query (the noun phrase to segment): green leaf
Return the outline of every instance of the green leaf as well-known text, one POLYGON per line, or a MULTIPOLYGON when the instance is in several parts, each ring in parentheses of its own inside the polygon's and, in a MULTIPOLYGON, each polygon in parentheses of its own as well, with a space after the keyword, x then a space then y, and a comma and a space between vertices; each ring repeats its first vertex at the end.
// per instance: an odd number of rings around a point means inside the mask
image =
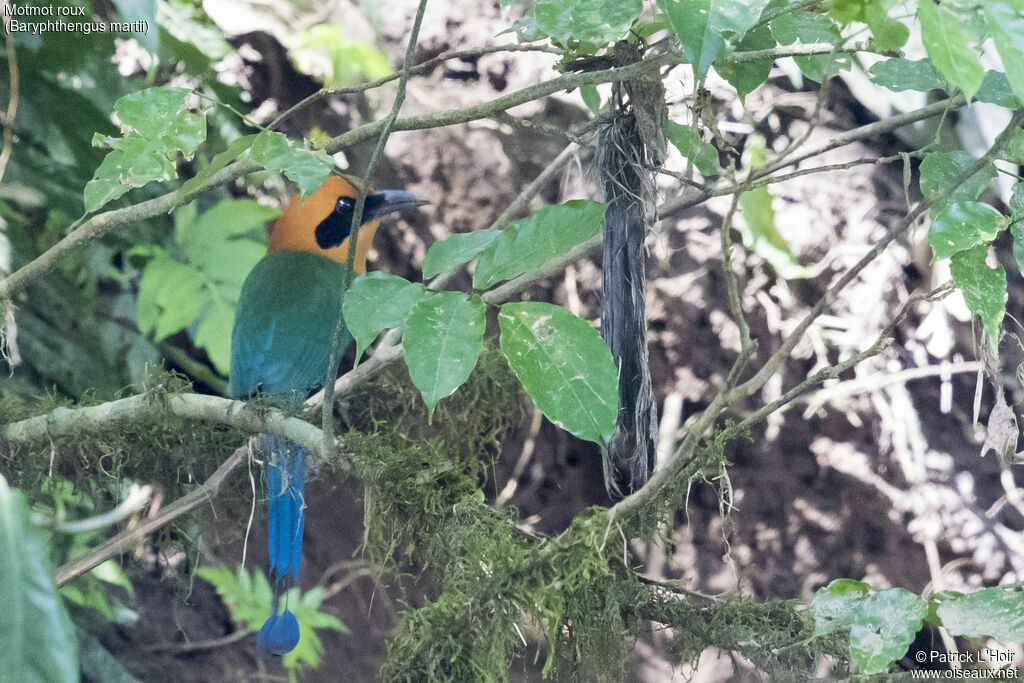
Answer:
POLYGON ((4 596, 4 615, 0 622, 0 641, 4 648, 2 678, 13 681, 37 681, 78 683, 79 679, 77 643, 73 626, 57 595, 57 590, 51 574, 48 543, 42 533, 31 523, 29 507, 22 492, 9 489, 6 479, 0 474, 0 595, 4 596))
POLYGON ((830 634, 837 630, 848 627, 855 619, 858 607, 869 594, 870 586, 865 582, 842 578, 834 580, 827 586, 818 589, 809 607, 815 623, 814 637, 830 634))
POLYGON ((283 172, 288 178, 297 183, 303 196, 315 191, 330 173, 334 166, 332 158, 321 150, 312 151, 290 140, 284 134, 266 131, 259 133, 253 143, 251 152, 253 160, 271 172, 283 172))
POLYGON ((692 162, 704 177, 716 175, 720 172, 718 153, 714 147, 701 139, 698 133, 691 127, 681 125, 673 121, 669 121, 667 133, 669 140, 680 152, 684 156, 692 162))
POLYGON ((156 248, 155 255, 146 265, 140 282, 137 309, 137 323, 141 332, 146 333, 153 332, 156 340, 160 340, 191 324, 199 316, 207 300, 202 291, 202 277, 193 267, 177 262, 161 249, 156 248))
POLYGON ((927 240, 935 252, 936 258, 948 258, 959 252, 981 245, 989 245, 1007 225, 1009 220, 993 207, 984 203, 973 201, 953 202, 933 216, 927 240))
POLYGON ((205 349, 211 362, 220 373, 226 376, 230 368, 231 348, 231 337, 234 324, 235 309, 233 305, 221 298, 213 298, 203 313, 195 332, 194 337, 195 344, 205 349))
POLYGON ((477 294, 470 297, 458 292, 437 292, 418 301, 406 318, 403 327, 403 353, 412 381, 420 391, 431 417, 437 401, 450 395, 467 380, 482 350, 485 325, 483 300, 477 294))
POLYGON ((890 664, 904 656, 916 635, 928 610, 927 603, 921 597, 902 588, 890 588, 868 597, 859 605, 850 627, 850 648, 851 658, 861 673, 871 675, 886 672, 890 664))
POLYGON ((132 93, 117 100, 115 110, 121 122, 123 134, 122 138, 110 138, 95 134, 93 145, 104 143, 112 148, 85 187, 84 196, 86 211, 95 211, 110 201, 120 197, 133 187, 140 187, 154 180, 168 180, 176 177, 174 161, 178 151, 189 159, 206 136, 206 116, 189 108, 185 102, 190 91, 168 86, 162 86, 132 93))
POLYGON ((811 612, 815 622, 815 636, 827 635, 841 629, 849 628, 851 657, 862 674, 875 674, 885 672, 890 664, 905 654, 928 611, 928 605, 922 598, 902 588, 891 588, 870 596, 868 583, 849 579, 837 579, 817 591, 811 603, 811 612))
POLYGON ((1006 76, 1013 91, 1019 101, 1024 102, 1024 0, 985 0, 981 5, 998 52, 1002 60, 1006 76))
POLYGON ((536 20, 536 26, 544 33, 560 43, 564 44, 572 40, 594 43, 600 46, 614 42, 626 36, 633 22, 640 14, 643 8, 641 0, 537 0, 533 9, 533 15, 536 20))
POLYGON ((1017 165, 1024 165, 1024 129, 1016 128, 1011 134, 999 153, 999 158, 1009 161, 1017 165))
POLYGON ((537 407, 554 423, 579 438, 602 444, 608 444, 614 431, 617 413, 617 371, 610 352, 597 330, 562 307, 540 302, 506 303, 499 312, 500 347, 512 370, 537 407))
MULTIPOLYGON (((839 44, 842 38, 834 23, 827 16, 813 12, 800 10, 782 14, 774 18, 770 23, 772 33, 780 45, 789 45, 799 40, 802 44, 823 43, 839 44)), ((850 67, 851 58, 845 54, 796 57, 795 61, 805 76, 812 80, 819 82, 828 77, 835 76, 839 71, 850 67)))
POLYGON ((956 15, 947 4, 939 4, 929 1, 918 2, 918 15, 921 25, 922 41, 933 64, 953 85, 961 89, 969 99, 977 92, 984 78, 984 72, 974 48, 972 48, 970 35, 961 18, 956 15))
POLYGON ((873 37, 872 42, 875 47, 882 51, 897 51, 906 43, 910 35, 910 29, 897 19, 891 18, 882 0, 873 0, 866 3, 864 21, 870 29, 873 37))
POLYGON ((580 87, 580 93, 583 100, 592 113, 596 115, 600 114, 601 108, 601 97, 596 87, 597 86, 587 84, 580 87))
MULTIPOLYGON (((118 12, 121 16, 122 21, 131 23, 140 21, 139 27, 144 25, 140 23, 145 21, 144 27, 157 27, 157 0, 113 0, 113 4, 117 7, 118 12)), ((160 32, 153 30, 134 31, 130 34, 142 47, 155 56, 159 54, 160 42, 160 32)))
POLYGON ((989 69, 985 74, 982 84, 975 96, 977 100, 1010 109, 1016 109, 1018 105, 1018 100, 1015 96, 1005 73, 989 69))
MULTIPOLYGON (((797 261, 785 239, 776 227, 772 195, 767 187, 761 186, 743 193, 739 201, 739 207, 744 220, 740 228, 745 245, 771 265, 782 278, 789 279, 806 277, 807 272, 797 261)), ((765 140, 759 135, 754 135, 749 139, 744 154, 743 165, 747 170, 763 166, 766 160, 765 140)))
POLYGON ((184 261, 177 260, 159 247, 150 248, 152 257, 143 270, 137 305, 137 324, 143 333, 153 332, 157 341, 196 323, 193 335, 194 343, 205 348, 215 368, 226 376, 230 365, 230 338, 234 320, 234 306, 238 299, 244 279, 266 252, 265 246, 242 236, 260 228, 279 213, 278 209, 262 206, 251 199, 223 201, 197 217, 195 203, 181 207, 175 214, 175 240, 184 261))
POLYGON ((869 72, 871 81, 890 90, 899 92, 909 90, 926 92, 935 89, 943 89, 946 81, 928 59, 915 60, 909 60, 901 58, 892 58, 877 62, 869 68, 869 72))
POLYGON ((959 201, 973 201, 987 188, 996 175, 996 169, 991 163, 959 185, 954 191, 950 189, 956 179, 977 160, 968 153, 960 150, 951 152, 934 152, 925 157, 920 166, 920 188, 923 195, 931 204, 932 211, 937 211, 948 204, 959 201))
POLYGON ((473 277, 473 286, 477 289, 486 289, 498 282, 538 269, 553 258, 561 255, 597 234, 602 227, 605 204, 590 200, 572 200, 561 204, 544 207, 506 228, 498 238, 481 253, 473 277))
POLYGON ((423 277, 427 279, 432 278, 440 273, 453 271, 463 264, 473 259, 500 237, 502 231, 495 229, 487 229, 466 233, 454 234, 443 240, 435 241, 427 251, 422 264, 423 277))
POLYGON ((698 79, 703 78, 722 51, 727 40, 739 40, 756 23, 769 0, 749 0, 745 2, 735 2, 728 0, 659 0, 658 4, 669 18, 671 26, 682 42, 684 54, 692 65, 698 79))
POLYGON ((330 64, 330 72, 322 79, 327 87, 340 88, 356 86, 368 80, 379 78, 391 74, 393 69, 386 56, 376 47, 368 43, 354 42, 346 38, 343 27, 333 24, 318 24, 296 36, 296 50, 315 49, 326 53, 330 64))
POLYGON ((999 263, 992 269, 987 262, 989 245, 980 245, 969 250, 962 251, 952 256, 950 265, 954 285, 961 290, 969 310, 981 317, 984 327, 994 342, 998 341, 999 327, 1005 314, 1007 298, 1007 280, 1005 271, 999 263))
MULTIPOLYGON (((715 64, 715 70, 736 89, 740 98, 744 99, 751 92, 767 80, 774 62, 773 58, 765 58, 747 61, 730 61, 731 51, 715 64)), ((749 30, 735 46, 735 53, 748 52, 769 49, 776 47, 776 41, 768 25, 760 25, 749 30)))
POLYGON ((1024 274, 1024 223, 1020 222, 1011 224, 1011 232, 1013 239, 1012 254, 1019 273, 1024 274))
POLYGON ((1005 645, 1024 641, 1024 594, 1019 585, 990 587, 970 594, 948 598, 939 604, 937 613, 943 625, 952 635, 973 638, 988 636, 1005 645))
POLYGON ((1017 181, 1011 190, 1011 195, 1008 203, 1011 213, 1011 217, 1013 221, 1019 221, 1024 220, 1024 181, 1017 181))
POLYGON ((344 296, 343 313, 348 330, 356 341, 356 362, 381 331, 402 326, 414 305, 425 296, 426 291, 422 284, 409 282, 401 277, 378 271, 361 275, 354 280, 344 296))

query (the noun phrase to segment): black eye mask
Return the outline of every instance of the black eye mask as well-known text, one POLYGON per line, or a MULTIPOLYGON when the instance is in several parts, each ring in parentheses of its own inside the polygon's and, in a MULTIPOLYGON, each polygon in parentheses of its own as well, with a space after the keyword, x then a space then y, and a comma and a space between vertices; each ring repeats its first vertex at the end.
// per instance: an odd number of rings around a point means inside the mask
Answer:
MULTIPOLYGON (((355 197, 340 196, 337 200, 333 211, 316 226, 315 233, 316 242, 321 249, 328 249, 340 245, 350 234, 355 204, 355 197)), ((363 212, 361 218, 361 226, 388 214, 425 204, 410 193, 396 190, 385 190, 366 196, 363 212)))

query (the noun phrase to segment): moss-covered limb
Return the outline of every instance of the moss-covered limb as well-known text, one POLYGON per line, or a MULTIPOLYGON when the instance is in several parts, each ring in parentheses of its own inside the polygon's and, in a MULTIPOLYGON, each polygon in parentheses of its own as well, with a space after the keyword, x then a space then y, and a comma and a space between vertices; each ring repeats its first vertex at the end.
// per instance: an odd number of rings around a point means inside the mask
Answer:
POLYGON ((680 662, 695 661, 705 649, 712 647, 744 656, 762 671, 773 673, 787 672, 796 677, 807 677, 816 657, 823 654, 845 659, 846 653, 828 639, 812 639, 814 628, 813 620, 805 609, 801 609, 799 601, 772 599, 763 602, 736 598, 718 601, 676 593, 657 588, 647 591, 633 607, 637 617, 670 627, 673 631, 672 648, 680 662))
POLYGON ((26 419, 0 427, 0 440, 16 444, 60 438, 78 437, 82 434, 113 431, 126 422, 166 415, 232 426, 252 433, 271 432, 280 433, 323 457, 321 431, 307 422, 268 407, 258 407, 239 401, 219 397, 187 393, 149 392, 93 406, 76 408, 59 407, 46 414, 26 419))

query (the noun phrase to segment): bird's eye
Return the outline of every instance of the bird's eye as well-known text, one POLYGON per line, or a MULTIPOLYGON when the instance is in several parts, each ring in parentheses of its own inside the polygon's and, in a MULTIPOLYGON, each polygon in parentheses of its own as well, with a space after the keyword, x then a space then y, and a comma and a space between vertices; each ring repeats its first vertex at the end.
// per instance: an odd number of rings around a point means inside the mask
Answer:
POLYGON ((342 211, 347 210, 351 210, 354 206, 354 201, 352 197, 343 196, 339 197, 336 203, 336 210, 342 211))

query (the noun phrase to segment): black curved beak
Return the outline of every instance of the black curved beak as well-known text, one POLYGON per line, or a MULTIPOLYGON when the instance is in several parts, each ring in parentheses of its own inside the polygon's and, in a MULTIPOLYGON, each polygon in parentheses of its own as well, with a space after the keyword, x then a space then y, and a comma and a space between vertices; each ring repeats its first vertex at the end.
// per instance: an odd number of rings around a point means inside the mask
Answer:
POLYGON ((398 190, 382 190, 368 196, 367 195, 362 219, 364 223, 393 213, 406 211, 429 203, 428 201, 420 200, 410 192, 398 190))

